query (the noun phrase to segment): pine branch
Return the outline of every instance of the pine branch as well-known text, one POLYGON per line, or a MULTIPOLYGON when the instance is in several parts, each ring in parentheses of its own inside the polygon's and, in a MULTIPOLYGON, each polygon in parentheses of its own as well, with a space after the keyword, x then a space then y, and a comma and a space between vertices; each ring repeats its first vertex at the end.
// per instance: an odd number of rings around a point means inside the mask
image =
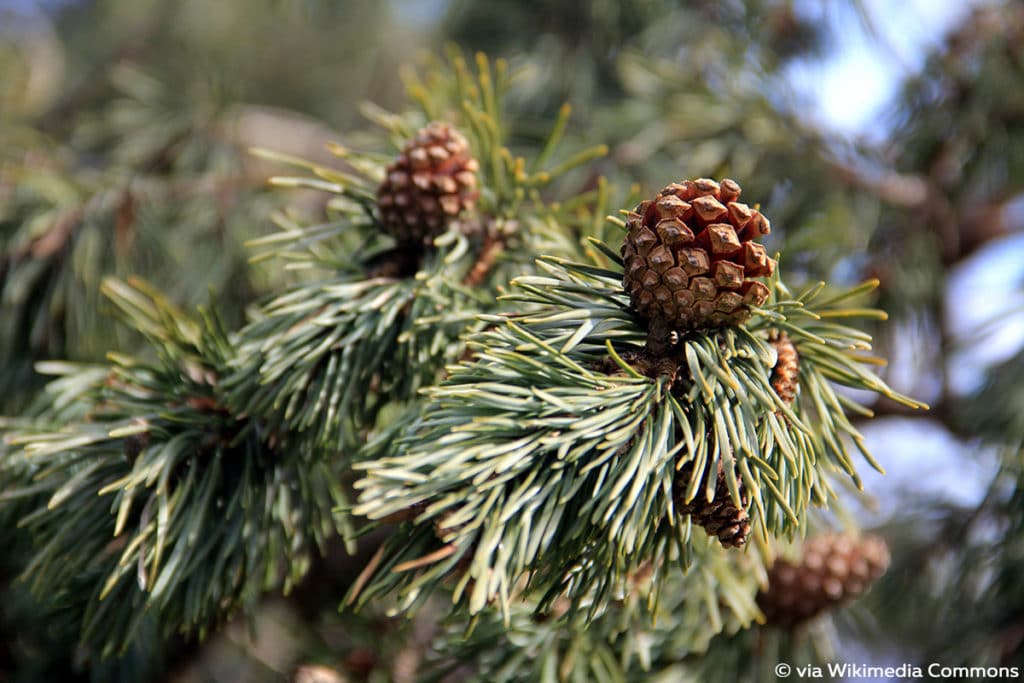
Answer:
MULTIPOLYGON (((480 211, 453 220, 446 231, 421 245, 388 242, 374 188, 384 174, 382 158, 334 147, 348 168, 339 170, 297 159, 283 159, 310 171, 314 177, 278 178, 275 184, 329 191, 332 222, 305 227, 288 214, 278 215, 279 234, 257 241, 297 270, 326 272, 324 279, 299 285, 265 305, 241 332, 230 336, 214 314, 188 318, 145 285, 107 281, 107 293, 131 328, 147 339, 156 363, 114 353, 103 384, 83 387, 72 382, 73 366, 50 368, 67 374, 49 387, 46 411, 78 401, 88 410, 58 430, 39 420, 14 437, 13 462, 30 463, 31 482, 4 492, 4 502, 28 507, 19 523, 40 543, 24 569, 37 595, 59 595, 79 621, 82 640, 105 656, 123 652, 149 619, 162 639, 177 632, 200 636, 238 609, 249 608, 266 590, 289 588, 305 574, 314 551, 333 533, 352 538, 340 481, 354 454, 353 448, 386 407, 414 400, 418 388, 433 381, 442 364, 456 360, 465 346, 460 336, 485 326, 476 314, 497 309, 493 295, 542 243, 556 253, 579 250, 558 216, 534 191, 539 178, 520 172, 525 162, 507 151, 497 125, 496 95, 487 92, 488 69, 480 67, 481 100, 471 98, 463 113, 473 124, 475 148, 487 150, 496 191, 480 201, 480 211), (490 250, 481 269, 481 245, 499 244, 490 250)), ((559 164, 556 174, 590 158, 585 154, 559 164)))
POLYGON ((834 496, 827 479, 841 472, 858 481, 846 443, 849 438, 873 465, 860 437, 842 410, 852 402, 835 394, 832 383, 878 392, 913 406, 865 368, 866 335, 830 320, 873 313, 836 307, 864 287, 825 300, 818 286, 794 298, 776 281, 774 298, 748 326, 681 338, 674 360, 648 365, 641 347, 647 331, 633 316, 621 287, 621 270, 547 260, 548 276, 519 278, 513 300, 540 308, 526 315, 488 319, 499 327, 474 339, 475 360, 449 368, 449 377, 428 393, 428 403, 389 455, 356 466, 366 472, 356 513, 378 519, 415 509, 416 523, 391 541, 359 600, 396 591, 405 606, 452 575, 456 582, 454 598, 475 614, 494 601, 505 611, 516 583, 527 579, 550 600, 563 593, 576 602, 586 597, 597 614, 632 570, 690 542, 690 520, 677 517, 674 490, 684 490, 682 501, 715 496, 707 474, 723 466, 731 502, 748 510, 761 538, 799 532, 808 504, 826 505, 834 496), (792 409, 773 390, 769 378, 775 359, 765 340, 769 330, 789 331, 800 352, 801 393, 792 409), (676 472, 690 463, 690 479, 679 483, 676 472))
MULTIPOLYGON (((185 317, 152 291, 108 280, 107 292, 127 322, 149 339, 158 357, 156 364, 114 354, 105 384, 82 392, 71 374, 50 385, 54 404, 85 398, 91 408, 83 420, 56 431, 29 430, 10 438, 17 450, 11 456, 31 464, 32 484, 4 492, 6 502, 27 498, 39 502, 19 523, 39 543, 23 574, 36 594, 68 604, 80 617, 81 639, 106 656, 124 652, 150 618, 162 639, 180 632, 202 634, 237 609, 253 603, 265 590, 290 587, 303 575, 315 550, 330 535, 342 531, 329 510, 344 497, 323 454, 293 445, 255 421, 229 413, 219 394, 219 378, 227 373, 231 348, 220 322, 209 313, 197 320, 185 317)), ((73 374, 74 366, 56 369, 73 374)))
POLYGON ((443 285, 444 259, 439 257, 416 278, 341 279, 302 286, 266 305, 262 317, 241 331, 237 355, 224 385, 238 413, 262 417, 271 431, 306 435, 321 447, 344 449, 360 442, 362 430, 375 423, 376 413, 390 401, 409 401, 420 387, 431 383, 442 363, 456 359, 463 349, 458 335, 471 328, 472 320, 457 312, 465 307, 464 297, 443 285))
MULTIPOLYGON (((343 170, 268 151, 259 151, 260 156, 299 168, 311 175, 273 178, 273 184, 332 193, 328 206, 337 221, 305 227, 284 214, 277 217, 280 232, 250 243, 266 250, 256 258, 280 257, 294 270, 324 270, 335 277, 297 287, 264 306, 258 318, 241 332, 234 372, 225 381, 235 411, 261 417, 272 430, 292 429, 329 448, 349 449, 360 441, 384 405, 414 400, 418 389, 433 382, 442 366, 463 354, 462 337, 482 327, 475 316, 500 308, 491 293, 504 289, 512 276, 531 264, 539 246, 559 255, 580 252, 570 231, 578 221, 562 219, 569 209, 547 205, 535 188, 591 158, 597 151, 580 153, 550 169, 527 173, 525 159, 514 157, 507 147, 499 110, 505 87, 504 64, 491 65, 480 56, 474 74, 459 55, 451 56, 451 67, 440 66, 430 77, 441 80, 428 91, 410 75, 409 89, 428 119, 457 104, 473 154, 481 159, 482 192, 476 210, 452 219, 447 231, 420 245, 389 238, 389 222, 376 201, 388 172, 385 157, 332 144, 330 151, 347 165, 343 170)), ((392 139, 401 149, 420 119, 367 108, 368 115, 391 134, 392 139)), ((556 124, 536 167, 541 167, 557 146, 564 121, 556 124)))

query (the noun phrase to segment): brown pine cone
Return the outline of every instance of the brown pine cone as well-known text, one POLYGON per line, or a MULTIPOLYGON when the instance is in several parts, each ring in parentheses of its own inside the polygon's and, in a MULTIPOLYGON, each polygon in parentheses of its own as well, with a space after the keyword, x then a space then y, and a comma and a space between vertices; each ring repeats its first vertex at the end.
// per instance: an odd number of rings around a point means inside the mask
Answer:
MULTIPOLYGON (((709 502, 706 497, 706 492, 708 472, 705 473, 694 497, 689 503, 685 502, 684 497, 693 473, 693 463, 687 463, 677 472, 674 482, 674 497, 677 510, 681 515, 688 515, 710 535, 717 536, 723 547, 740 547, 744 545, 750 530, 749 516, 744 508, 735 505, 729 491, 722 465, 719 461, 713 500, 709 502)), ((747 497, 742 482, 738 482, 742 502, 746 505, 747 497)))
POLYGON ((875 536, 856 537, 846 533, 828 533, 808 539, 803 545, 799 562, 777 560, 769 572, 769 587, 757 595, 757 601, 769 624, 792 628, 822 613, 847 603, 863 593, 871 584, 885 573, 891 558, 885 541, 875 536))
POLYGON ((656 199, 642 202, 628 215, 626 223, 628 231, 622 250, 624 265, 623 284, 637 313, 653 322, 664 323, 669 330, 684 331, 741 324, 750 317, 750 306, 763 306, 769 295, 768 286, 751 278, 772 275, 776 262, 768 256, 764 247, 752 240, 770 232, 769 221, 760 212, 737 201, 741 191, 737 183, 729 178, 718 182, 703 178, 667 185, 656 199))
POLYGON ((433 122, 418 132, 387 169, 385 178, 377 190, 377 201, 382 227, 401 244, 420 244, 442 233, 450 222, 461 213, 472 208, 478 196, 476 173, 479 167, 477 160, 473 158, 467 141, 459 132, 445 123, 433 122))
POLYGON ((769 340, 777 353, 777 359, 771 374, 771 384, 776 393, 786 404, 790 405, 795 401, 799 383, 799 357, 795 346, 787 335, 783 331, 772 335, 769 340))

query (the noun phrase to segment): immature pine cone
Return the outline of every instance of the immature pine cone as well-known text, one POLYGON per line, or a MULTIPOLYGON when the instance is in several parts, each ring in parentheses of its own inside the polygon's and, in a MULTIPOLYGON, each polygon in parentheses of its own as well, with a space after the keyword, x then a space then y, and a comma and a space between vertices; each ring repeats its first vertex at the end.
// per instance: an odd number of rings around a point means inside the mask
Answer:
POLYGON ((419 244, 442 233, 451 220, 462 212, 472 208, 478 195, 476 172, 480 165, 472 156, 466 139, 448 124, 433 122, 418 132, 387 169, 386 175, 377 192, 377 201, 383 228, 401 244, 419 244))
POLYGON ((727 179, 718 182, 703 178, 667 185, 654 200, 643 201, 627 217, 628 232, 621 252, 624 259, 624 287, 630 295, 632 306, 642 317, 665 322, 670 330, 683 331, 740 324, 750 316, 749 305, 760 306, 768 299, 769 291, 766 285, 750 278, 772 275, 776 262, 767 256, 765 248, 752 240, 770 232, 769 221, 759 212, 737 201, 741 191, 737 182, 727 179))
POLYGON ((787 404, 792 404, 795 400, 799 382, 798 372, 799 368, 799 357, 795 346, 790 339, 784 332, 771 335, 769 340, 777 353, 777 360, 772 370, 771 379, 771 385, 779 397, 787 404))
MULTIPOLYGON (((750 528, 749 518, 745 509, 735 505, 730 494, 721 462, 719 461, 713 501, 707 501, 706 492, 708 472, 704 474, 693 500, 685 502, 684 497, 693 473, 693 463, 686 463, 676 474, 674 483, 676 508, 681 515, 688 515, 710 535, 717 536, 723 547, 740 547, 745 544, 750 528)), ((739 482, 741 501, 746 503, 746 495, 741 481, 739 482)))
POLYGON ((852 600, 861 594, 886 571, 890 558, 887 545, 881 538, 874 536, 857 537, 843 533, 829 533, 809 539, 804 543, 800 560, 795 564, 785 560, 777 560, 769 572, 769 588, 758 594, 757 601, 769 624, 792 628, 823 612, 837 607, 852 600))

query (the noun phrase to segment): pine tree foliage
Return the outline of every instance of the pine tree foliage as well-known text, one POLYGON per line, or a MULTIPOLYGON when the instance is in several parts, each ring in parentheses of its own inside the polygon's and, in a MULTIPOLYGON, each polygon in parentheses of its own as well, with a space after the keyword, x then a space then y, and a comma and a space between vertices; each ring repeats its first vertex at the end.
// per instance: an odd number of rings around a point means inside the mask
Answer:
MULTIPOLYGON (((376 55, 357 48, 361 25, 382 21, 387 13, 376 3, 348 3, 343 7, 300 0, 221 3, 215 8, 193 0, 169 6, 162 2, 117 0, 108 2, 6 4, 0 11, 0 79, 6 84, 0 101, 0 316, 5 322, 0 331, 0 407, 8 413, 23 407, 44 380, 31 369, 34 362, 59 358, 96 362, 110 347, 141 343, 137 336, 108 339, 99 287, 104 276, 126 277, 142 273, 171 299, 189 307, 203 302, 211 289, 218 293, 225 319, 233 326, 243 322, 245 307, 260 294, 281 289, 288 281, 276 272, 249 269, 242 242, 263 232, 267 214, 280 205, 279 196, 264 187, 266 169, 253 164, 246 147, 262 141, 282 140, 290 151, 316 149, 328 128, 275 107, 289 106, 309 113, 326 104, 335 121, 351 121, 376 55), (295 57, 301 50, 310 63, 333 63, 331 84, 350 88, 354 97, 321 98, 323 76, 317 69, 295 71, 295 57), (52 19, 31 13, 35 4, 62 6, 52 19)), ((400 86, 386 93, 394 100, 400 86)))
POLYGON ((753 623, 758 614, 750 596, 757 585, 756 556, 737 556, 708 538, 691 544, 693 568, 690 572, 666 574, 651 565, 641 565, 624 583, 623 591, 611 602, 606 613, 598 621, 586 618, 586 609, 573 610, 564 598, 545 608, 528 600, 515 602, 506 624, 496 610, 483 612, 467 637, 465 619, 453 618, 439 638, 423 681, 439 680, 458 667, 472 666, 476 679, 502 682, 578 680, 613 681, 646 680, 668 664, 705 653, 713 636, 722 633, 732 634, 753 623), (655 605, 642 594, 660 584, 656 590, 665 597, 655 605), (709 596, 701 601, 689 598, 694 595, 709 596))
POLYGON ((367 473, 356 512, 378 519, 422 508, 409 535, 398 535, 388 546, 367 595, 398 594, 401 601, 423 596, 423 587, 442 582, 461 562, 468 563, 453 598, 467 597, 471 613, 495 600, 505 610, 518 582, 527 580, 551 599, 565 591, 572 599, 588 599, 595 613, 638 566, 661 557, 685 558, 692 528, 672 512, 675 472, 688 462, 694 464, 684 499, 715 494, 697 487, 723 463, 732 502, 741 507, 740 482, 751 493, 753 522, 763 540, 797 532, 809 503, 827 504, 832 497, 828 474, 842 473, 858 481, 847 438, 876 466, 844 411, 869 412, 834 391, 833 383, 878 392, 917 408, 917 403, 896 394, 867 369, 869 338, 836 320, 877 313, 836 307, 872 285, 828 297, 819 285, 795 296, 777 282, 775 296, 755 322, 739 328, 680 339, 674 367, 651 380, 623 359, 639 358, 646 334, 623 293, 621 263, 605 245, 597 244, 612 268, 553 260, 544 261, 548 275, 518 278, 512 299, 537 309, 512 318, 490 319, 499 327, 473 340, 474 361, 451 367, 448 377, 428 393, 429 403, 394 444, 395 455, 357 465, 367 473), (802 394, 794 411, 771 389, 770 378, 775 359, 766 341, 768 329, 784 329, 796 340, 801 357, 802 394))
POLYGON ((213 290, 229 293, 224 302, 229 310, 242 307, 258 284, 248 281, 240 246, 251 224, 270 209, 272 198, 246 177, 243 150, 219 131, 223 122, 213 114, 197 115, 172 96, 164 85, 136 69, 124 66, 113 71, 114 97, 78 133, 78 148, 65 148, 51 141, 40 144, 33 129, 14 129, 6 143, 11 160, 0 173, 0 221, 5 258, 0 265, 0 312, 7 321, 0 338, 0 358, 13 369, 3 377, 5 401, 22 398, 20 386, 32 385, 31 361, 64 357, 87 361, 101 359, 110 340, 102 335, 100 283, 104 275, 128 275, 143 270, 174 299, 196 303, 213 290), (185 267, 196 267, 206 274, 205 281, 178 277, 185 267), (96 164, 94 149, 102 148, 103 164, 96 164), (195 245, 209 245, 197 255, 195 245))
POLYGON ((527 45, 509 59, 465 58, 455 49, 393 79, 413 44, 432 41, 434 29, 386 3, 234 2, 82 2, 59 12, 67 78, 51 72, 54 38, 0 47, 0 168, 0 404, 0 483, 0 675, 2 680, 155 680, 185 660, 221 657, 234 614, 261 624, 275 595, 310 624, 280 662, 245 651, 268 681, 281 679, 300 661, 317 661, 359 680, 766 680, 777 663, 837 661, 849 636, 882 652, 953 664, 1021 663, 1021 484, 1018 358, 992 367, 977 388, 957 386, 950 359, 958 341, 948 314, 959 304, 950 269, 1018 229, 1021 12, 1012 4, 974 10, 905 90, 891 146, 842 142, 807 123, 783 79, 785 63, 818 49, 822 19, 785 0, 734 3, 596 2, 586 8, 506 2, 484 38, 474 2, 452 1, 442 28, 490 50, 527 45), (875 412, 911 422, 925 412, 876 355, 900 355, 910 333, 919 359, 942 360, 930 417, 999 468, 978 504, 900 498, 897 517, 883 529, 893 550, 893 569, 858 606, 788 628, 765 624, 756 604, 776 557, 799 554, 803 537, 851 523, 844 499, 857 498, 864 466, 882 469, 865 447, 875 412), (629 306, 618 249, 623 221, 604 217, 643 198, 639 188, 702 175, 737 177, 778 228, 766 245, 782 255, 769 300, 741 327, 677 334, 664 355, 651 350, 651 328, 629 306), (450 125, 468 140, 480 193, 422 247, 389 238, 377 200, 389 163, 431 121, 450 125), (355 99, 367 91, 389 107, 403 85, 413 106, 399 113, 364 105, 375 131, 347 133, 325 151, 309 148, 328 128, 238 102, 292 106, 352 129, 355 99), (746 549, 726 548, 706 520, 711 509, 734 509, 751 529, 746 549), (774 384, 781 333, 795 344, 797 376, 788 394, 774 384), (267 167, 298 169, 259 187, 267 167), (271 214, 278 231, 257 239, 271 214), (256 117, 272 129, 252 134, 256 117), (112 329, 105 308, 125 323, 112 329))
MULTIPOLYGON (((5 494, 11 501, 31 497, 39 505, 18 522, 42 544, 22 573, 37 595, 71 595, 71 609, 81 611, 82 639, 104 656, 125 651, 146 619, 154 618, 159 636, 205 632, 239 607, 253 604, 266 589, 289 589, 307 571, 311 556, 331 533, 353 537, 345 514, 336 521, 331 510, 345 501, 341 481, 354 454, 351 447, 384 404, 412 400, 419 385, 429 383, 442 361, 453 361, 463 349, 460 334, 479 323, 472 313, 490 309, 492 299, 473 290, 511 268, 480 261, 498 256, 480 247, 489 241, 512 255, 536 242, 572 244, 569 238, 548 236, 559 227, 534 187, 551 181, 551 171, 529 172, 492 134, 478 147, 489 152, 490 172, 503 178, 483 199, 473 222, 457 223, 409 263, 400 246, 383 245, 371 188, 384 174, 379 158, 337 150, 357 173, 309 166, 320 178, 279 179, 277 184, 335 190, 337 219, 328 225, 294 226, 282 215, 282 233, 261 242, 301 267, 334 270, 336 279, 300 285, 265 306, 250 325, 231 336, 212 312, 191 321, 148 286, 107 281, 105 291, 133 329, 146 338, 158 363, 112 354, 110 374, 102 384, 85 387, 67 377, 51 387, 56 404, 80 401, 90 406, 78 422, 47 432, 45 423, 11 439, 27 462, 31 484, 5 494), (532 239, 503 228, 510 213, 528 219, 525 201, 536 207, 532 239), (84 548, 77 563, 60 561, 73 547, 84 548), (376 274, 375 268, 388 268, 398 259, 398 271, 376 274)), ((455 59, 453 84, 472 100, 463 106, 488 135, 495 132, 496 101, 490 65, 481 58, 474 85, 462 59, 455 59)), ((556 176, 602 152, 599 148, 572 157, 553 170, 556 176)), ((398 126, 401 119, 376 112, 378 119, 398 126)), ((67 367, 81 382, 94 377, 67 367)))
MULTIPOLYGON (((835 659, 836 628, 826 619, 813 623, 811 632, 796 634, 761 627, 741 628, 736 617, 719 605, 712 606, 690 600, 680 600, 676 611, 662 610, 653 621, 648 610, 625 603, 615 607, 613 613, 587 625, 567 617, 554 622, 538 618, 528 604, 513 613, 510 626, 502 626, 501 620, 491 613, 475 625, 472 636, 464 636, 465 624, 453 624, 436 643, 434 659, 422 679, 428 681, 444 680, 441 675, 472 671, 464 680, 531 681, 595 680, 622 683, 722 680, 771 680, 780 661, 799 666, 816 666, 835 659), (709 627, 708 620, 721 617, 726 625, 709 627), (717 636, 708 640, 717 627, 717 636)), ((666 594, 681 596, 674 587, 666 594)))
MULTIPOLYGON (((486 610, 470 624, 465 616, 452 618, 427 655, 430 663, 422 680, 446 680, 444 676, 472 671, 464 680, 530 681, 602 680, 618 682, 633 681, 771 680, 780 661, 804 667, 837 660, 838 628, 862 635, 872 630, 866 610, 856 607, 821 617, 794 630, 763 624, 752 597, 765 581, 758 555, 732 552, 710 538, 691 543, 693 567, 687 573, 661 573, 660 578, 648 564, 629 577, 624 588, 599 619, 585 619, 585 609, 573 612, 564 598, 544 610, 531 600, 517 600, 504 626, 497 610, 486 610), (650 582, 661 580, 657 605, 642 597, 650 582), (709 596, 704 600, 693 600, 694 595, 709 596)), ((800 550, 800 541, 776 549, 781 556, 800 550)), ((820 530, 821 519, 815 519, 815 529, 820 530)))
POLYGON ((51 432, 28 433, 14 439, 32 465, 31 486, 4 494, 11 500, 31 495, 40 504, 18 522, 35 538, 47 539, 23 571, 34 592, 81 614, 83 641, 105 656, 121 652, 147 620, 154 619, 160 637, 199 631, 270 588, 288 587, 304 574, 316 546, 338 531, 330 510, 343 496, 327 463, 308 449, 297 448, 254 421, 233 416, 222 405, 215 385, 227 370, 231 347, 220 321, 208 314, 194 321, 173 308, 157 293, 108 281, 106 291, 128 322, 148 339, 158 356, 156 363, 117 355, 100 383, 94 374, 76 372, 51 385, 54 403, 76 400, 90 406, 81 421, 51 432))
POLYGON ((241 332, 236 370, 227 382, 237 412, 265 417, 270 427, 308 431, 314 441, 329 448, 356 444, 383 404, 412 400, 421 386, 429 385, 444 362, 452 362, 464 351, 460 335, 481 325, 474 315, 494 308, 491 290, 500 289, 537 248, 572 249, 572 236, 542 199, 537 188, 603 152, 601 146, 585 150, 553 167, 546 163, 558 144, 568 111, 556 122, 544 151, 528 166, 524 158, 513 156, 503 140, 500 105, 508 81, 503 61, 492 66, 482 55, 477 57, 475 74, 459 54, 451 56, 451 68, 437 68, 429 85, 410 79, 410 92, 423 111, 404 117, 373 109, 367 110, 399 146, 420 127, 457 106, 473 152, 480 158, 482 191, 477 211, 458 220, 428 250, 393 242, 383 231, 373 192, 383 179, 387 157, 358 153, 339 146, 331 148, 353 171, 337 170, 292 160, 312 172, 314 177, 280 177, 273 181, 280 186, 325 190, 338 196, 328 203, 337 220, 327 224, 299 227, 282 216, 280 233, 254 243, 288 260, 290 268, 334 271, 335 277, 299 286, 265 306, 259 318, 241 332))
MULTIPOLYGON (((271 588, 288 587, 304 575, 313 552, 333 530, 353 537, 344 503, 339 521, 326 511, 345 499, 337 478, 354 459, 368 475, 356 515, 418 517, 386 543, 353 591, 352 600, 395 593, 406 605, 455 573, 454 601, 466 598, 472 615, 496 601, 506 621, 521 591, 536 592, 545 611, 564 594, 587 621, 600 618, 644 565, 654 568, 643 598, 657 612, 661 572, 701 576, 694 563, 692 525, 672 510, 681 485, 684 501, 715 494, 699 488, 707 473, 723 469, 733 504, 750 508, 765 557, 770 536, 793 535, 809 503, 829 503, 829 474, 856 475, 844 438, 864 448, 843 410, 858 406, 835 393, 830 382, 876 391, 916 407, 862 368, 870 338, 830 319, 875 312, 832 308, 865 288, 841 294, 814 308, 821 285, 795 296, 777 281, 773 299, 748 326, 681 339, 666 368, 645 368, 644 329, 622 291, 621 260, 600 240, 573 247, 572 223, 542 199, 537 188, 602 151, 583 151, 549 171, 543 169, 562 132, 566 110, 535 165, 513 155, 502 142, 499 105, 504 69, 478 57, 476 74, 456 55, 450 79, 409 86, 424 110, 419 121, 371 111, 397 141, 445 110, 425 93, 458 101, 473 151, 482 159, 483 193, 473 217, 456 217, 448 231, 420 254, 384 238, 372 191, 383 176, 383 158, 334 147, 351 172, 293 160, 314 176, 276 179, 276 185, 332 191, 332 222, 304 227, 282 213, 279 234, 258 242, 299 270, 328 272, 328 279, 301 284, 263 307, 235 337, 212 315, 191 322, 151 291, 108 282, 108 295, 159 356, 157 366, 116 355, 104 384, 76 391, 94 406, 77 426, 16 436, 12 442, 36 463, 30 486, 9 496, 41 501, 19 523, 44 544, 24 570, 37 594, 77 596, 83 639, 105 656, 126 650, 149 618, 162 638, 179 631, 200 633, 271 588), (793 409, 772 390, 769 330, 793 336, 802 359, 800 400, 793 409), (407 413, 409 426, 387 429, 360 455, 352 449, 387 404, 403 405, 462 353, 467 332, 475 359, 458 366, 407 413), (542 244, 541 275, 515 279, 516 294, 494 299, 542 244), (83 565, 56 561, 84 539, 89 541, 83 565), (559 257, 568 253, 592 255, 590 265, 559 257), (675 472, 689 463, 692 476, 680 485, 675 472), (491 264, 496 243, 508 263, 491 264)), ((750 624, 752 594, 724 596, 733 583, 704 580, 702 605, 725 599, 748 608, 740 621, 750 624)), ((714 617, 698 640, 705 643, 724 623, 714 617)))

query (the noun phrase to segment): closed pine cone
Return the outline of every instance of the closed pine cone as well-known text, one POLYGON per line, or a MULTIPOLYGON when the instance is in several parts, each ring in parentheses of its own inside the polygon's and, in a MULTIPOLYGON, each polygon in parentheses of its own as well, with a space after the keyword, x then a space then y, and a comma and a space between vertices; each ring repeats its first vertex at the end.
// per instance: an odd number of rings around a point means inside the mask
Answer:
POLYGON ((772 275, 776 262, 767 256, 765 248, 752 240, 770 232, 769 221, 757 210, 737 201, 741 191, 737 183, 729 178, 719 182, 702 178, 667 185, 655 199, 641 202, 626 218, 627 234, 622 250, 624 265, 623 284, 637 313, 650 321, 664 322, 669 330, 685 331, 742 324, 751 315, 750 306, 762 306, 768 298, 770 289, 763 283, 750 278, 772 275))
POLYGON ((795 346, 787 335, 783 331, 770 336, 770 342, 777 352, 777 360, 773 368, 771 376, 771 384, 777 395, 787 404, 791 404, 795 401, 799 383, 799 357, 795 346))
POLYGON ((418 132, 386 170, 386 175, 376 193, 382 228, 401 244, 419 244, 442 233, 453 218, 474 206, 478 194, 476 173, 479 167, 477 160, 473 158, 467 141, 459 132, 445 123, 433 122, 418 132))
POLYGON ((863 593, 871 584, 885 573, 890 559, 887 545, 881 538, 874 536, 857 537, 846 533, 828 533, 808 539, 803 545, 799 562, 777 560, 769 572, 769 587, 757 595, 757 601, 769 624, 792 628, 824 612, 846 604, 863 593))
MULTIPOLYGON (((676 508, 681 515, 688 515, 711 536, 717 536, 723 547, 742 547, 745 543, 750 529, 749 516, 744 508, 736 506, 730 494, 721 461, 718 465, 713 499, 709 502, 706 497, 708 471, 704 475, 692 501, 685 502, 684 497, 693 473, 693 463, 687 463, 677 473, 674 482, 674 494, 676 508)), ((742 502, 746 503, 746 497, 742 482, 738 482, 742 502)))

